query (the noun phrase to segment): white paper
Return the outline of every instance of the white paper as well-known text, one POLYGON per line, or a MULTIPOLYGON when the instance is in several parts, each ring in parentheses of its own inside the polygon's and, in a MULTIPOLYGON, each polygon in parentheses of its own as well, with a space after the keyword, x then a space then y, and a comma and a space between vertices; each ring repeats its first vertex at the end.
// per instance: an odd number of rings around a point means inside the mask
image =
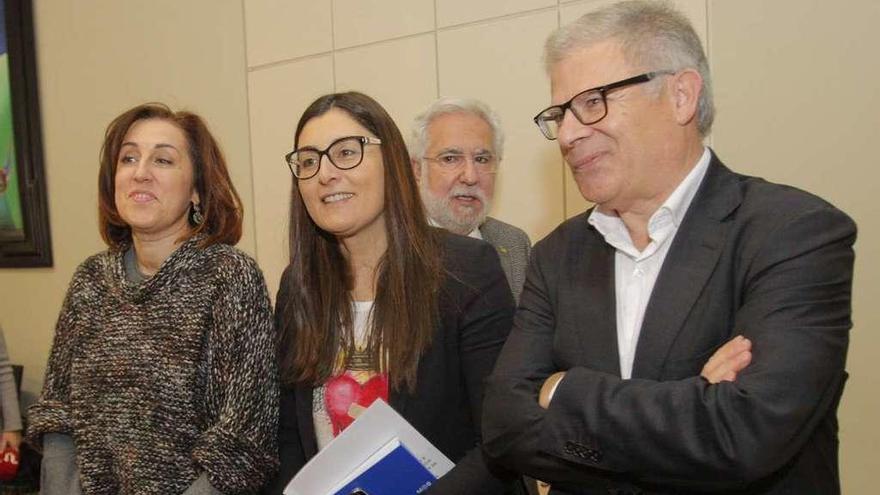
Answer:
POLYGON ((335 494, 341 489, 370 468, 394 450, 400 446, 400 441, 395 437, 384 445, 355 469, 333 487, 330 492, 335 494))
POLYGON ((305 465, 290 482, 284 490, 284 495, 324 495, 334 493, 334 488, 360 466, 396 437, 435 477, 439 478, 452 469, 454 464, 386 403, 382 399, 378 399, 348 427, 305 465))

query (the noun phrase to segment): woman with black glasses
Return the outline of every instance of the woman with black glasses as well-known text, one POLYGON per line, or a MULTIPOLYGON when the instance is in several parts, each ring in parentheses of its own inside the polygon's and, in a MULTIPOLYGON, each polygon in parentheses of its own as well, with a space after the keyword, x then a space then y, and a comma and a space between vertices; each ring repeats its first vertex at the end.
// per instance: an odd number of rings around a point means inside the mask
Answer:
POLYGON ((427 226, 407 151, 399 131, 382 106, 364 94, 352 92, 322 96, 308 107, 296 128, 295 149, 286 156, 294 178, 290 216, 290 264, 283 275, 276 303, 276 320, 281 336, 279 353, 282 390, 279 432, 281 472, 267 491, 277 495, 310 458, 353 422, 357 415, 379 397, 386 401, 457 465, 433 486, 430 493, 481 494, 504 492, 504 484, 489 472, 480 450, 480 417, 484 378, 489 374, 510 329, 514 304, 496 253, 488 244, 427 226))

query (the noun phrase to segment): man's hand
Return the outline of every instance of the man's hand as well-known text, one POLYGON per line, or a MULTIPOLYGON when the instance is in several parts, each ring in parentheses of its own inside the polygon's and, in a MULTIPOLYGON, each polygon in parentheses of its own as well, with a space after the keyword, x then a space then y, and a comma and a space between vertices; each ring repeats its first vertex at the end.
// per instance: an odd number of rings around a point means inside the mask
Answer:
POLYGON ((726 343, 715 352, 704 366, 700 374, 703 377, 712 384, 716 384, 723 381, 735 381, 737 374, 749 365, 752 359, 751 346, 751 341, 740 334, 726 343))
POLYGON ((0 438, 0 451, 5 450, 9 446, 13 447, 15 450, 19 450, 20 445, 22 441, 22 435, 20 431, 6 431, 2 433, 2 438, 0 438))
POLYGON ((561 372, 557 372, 547 378, 541 388, 539 395, 539 405, 546 410, 549 406, 552 395, 558 383, 564 376, 566 372, 562 371, 561 372))
POLYGON ((550 488, 550 484, 539 480, 535 480, 535 481, 537 485, 537 489, 538 495, 548 495, 549 493, 550 488))
MULTIPOLYGON (((739 334, 719 348, 710 358, 699 374, 712 384, 716 384, 725 381, 735 381, 737 374, 749 365, 752 357, 751 348, 751 341, 739 334)), ((538 401, 540 406, 544 409, 548 408, 554 391, 559 382, 564 376, 566 372, 557 372, 546 379, 540 390, 538 401)))

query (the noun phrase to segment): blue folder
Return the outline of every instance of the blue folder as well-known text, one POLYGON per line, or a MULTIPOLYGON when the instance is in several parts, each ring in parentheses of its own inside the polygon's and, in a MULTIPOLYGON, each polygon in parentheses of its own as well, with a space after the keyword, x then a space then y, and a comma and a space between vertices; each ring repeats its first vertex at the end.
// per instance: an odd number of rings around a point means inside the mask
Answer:
POLYGON ((416 495, 424 492, 437 480, 403 445, 399 444, 386 455, 367 468, 348 484, 333 494, 335 495, 416 495))

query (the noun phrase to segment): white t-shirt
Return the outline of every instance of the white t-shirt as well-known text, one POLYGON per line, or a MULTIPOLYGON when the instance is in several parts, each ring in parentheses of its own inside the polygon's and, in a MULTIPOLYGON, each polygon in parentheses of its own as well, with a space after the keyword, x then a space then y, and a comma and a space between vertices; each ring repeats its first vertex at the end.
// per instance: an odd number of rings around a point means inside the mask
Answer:
MULTIPOLYGON (((349 367, 329 379, 321 387, 316 387, 313 392, 313 417, 318 449, 322 449, 349 425, 361 411, 370 405, 378 397, 388 402, 388 382, 386 373, 377 373, 378 365, 372 362, 366 350, 367 333, 370 325, 370 317, 374 301, 355 301, 353 305, 353 321, 356 353, 349 361, 349 367)), ((340 367, 347 356, 339 356, 340 367)))

